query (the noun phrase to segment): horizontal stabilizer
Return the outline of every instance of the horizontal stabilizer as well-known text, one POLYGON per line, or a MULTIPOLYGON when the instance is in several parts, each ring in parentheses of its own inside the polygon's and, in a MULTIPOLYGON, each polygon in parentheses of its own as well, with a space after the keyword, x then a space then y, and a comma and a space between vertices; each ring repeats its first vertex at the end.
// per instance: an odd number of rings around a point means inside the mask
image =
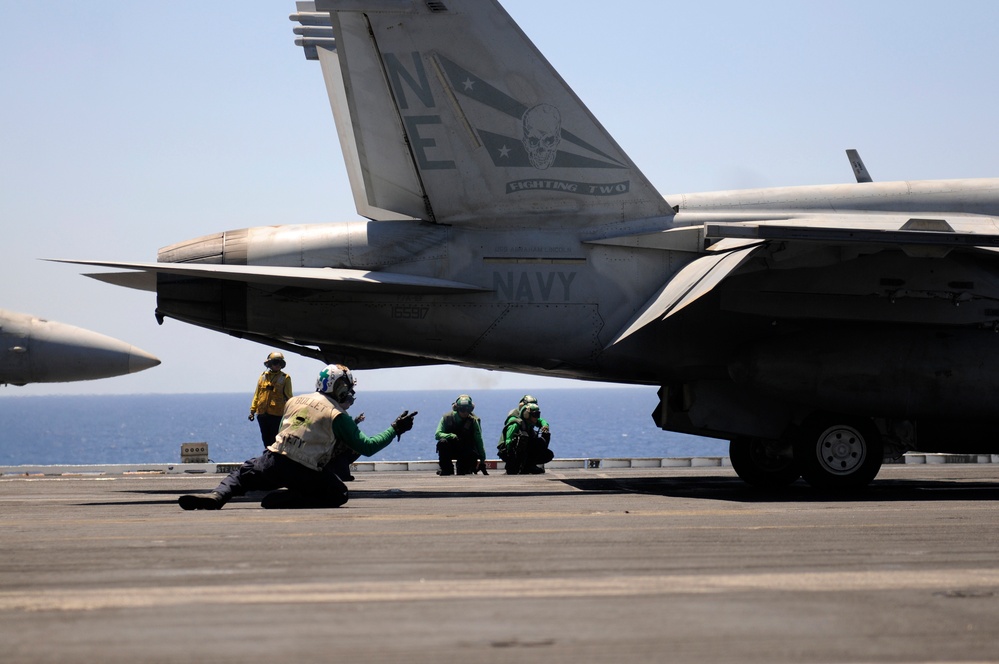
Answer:
MULTIPOLYGON (((133 270, 149 274, 165 274, 198 278, 228 280, 277 286, 360 292, 442 294, 464 292, 477 292, 490 290, 478 286, 440 279, 393 273, 348 269, 229 265, 218 264, 136 263, 90 261, 63 259, 47 259, 56 262, 133 270)), ((106 275, 88 275, 105 282, 123 285, 138 277, 124 276, 121 281, 112 280, 106 275)))
POLYGON ((128 271, 126 272, 98 273, 88 273, 83 275, 102 282, 118 286, 156 293, 156 275, 152 272, 128 271))
POLYGON ((722 254, 711 254, 695 260, 685 266, 650 299, 642 309, 604 349, 613 346, 639 330, 650 324, 670 317, 709 292, 748 259, 760 247, 753 246, 722 254))

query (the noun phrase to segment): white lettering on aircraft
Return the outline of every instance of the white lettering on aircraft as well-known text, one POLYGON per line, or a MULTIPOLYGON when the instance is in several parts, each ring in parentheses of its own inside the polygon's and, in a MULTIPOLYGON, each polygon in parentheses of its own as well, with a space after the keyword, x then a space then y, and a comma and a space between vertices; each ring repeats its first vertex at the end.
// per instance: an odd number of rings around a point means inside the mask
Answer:
POLYGON ((523 191, 543 189, 557 191, 564 191, 599 196, 615 195, 629 192, 631 182, 627 181, 617 183, 597 184, 547 179, 531 179, 507 182, 507 194, 523 191))

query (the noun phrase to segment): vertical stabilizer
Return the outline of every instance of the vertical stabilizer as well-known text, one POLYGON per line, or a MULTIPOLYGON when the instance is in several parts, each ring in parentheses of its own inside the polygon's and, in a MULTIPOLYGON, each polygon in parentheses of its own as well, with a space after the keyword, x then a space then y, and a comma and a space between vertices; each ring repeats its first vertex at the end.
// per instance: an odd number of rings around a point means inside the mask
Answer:
MULTIPOLYGON (((501 7, 491 0, 316 0, 314 17, 328 15, 332 42, 316 48, 321 61, 360 212, 375 217, 378 209, 446 224, 498 219, 586 224, 671 214, 667 204, 501 7)), ((301 41, 307 53, 316 42, 301 41)))
POLYGON ((855 174, 855 177, 858 183, 869 183, 873 182, 872 178, 857 150, 853 149, 847 149, 846 152, 852 168, 855 174))

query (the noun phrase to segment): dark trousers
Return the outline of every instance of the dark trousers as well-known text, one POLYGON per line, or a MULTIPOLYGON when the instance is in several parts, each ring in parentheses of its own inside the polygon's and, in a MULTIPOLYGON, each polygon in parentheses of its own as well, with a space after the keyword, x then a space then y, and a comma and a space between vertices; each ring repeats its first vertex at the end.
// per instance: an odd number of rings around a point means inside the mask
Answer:
POLYGON ((263 444, 265 448, 274 443, 282 420, 282 415, 271 415, 262 413, 256 415, 256 417, 259 427, 263 444))
POLYGON ((527 469, 548 463, 554 458, 553 452, 548 449, 548 440, 542 437, 535 437, 521 436, 514 439, 501 457, 505 461, 507 474, 523 474, 527 469))
POLYGON ((264 507, 327 508, 338 507, 348 502, 348 491, 346 485, 338 478, 330 463, 322 471, 315 471, 280 454, 266 451, 260 456, 246 461, 223 480, 215 490, 227 500, 233 496, 240 496, 251 490, 271 491, 284 488, 289 491, 268 495, 262 503, 264 507))
POLYGON ((328 466, 342 481, 350 481, 354 479, 351 473, 350 466, 360 457, 360 453, 351 453, 349 454, 341 454, 330 461, 328 466))
POLYGON ((472 446, 459 440, 442 440, 437 442, 437 451, 442 474, 455 474, 455 466, 451 460, 457 460, 457 474, 470 474, 474 473, 479 458, 472 446))

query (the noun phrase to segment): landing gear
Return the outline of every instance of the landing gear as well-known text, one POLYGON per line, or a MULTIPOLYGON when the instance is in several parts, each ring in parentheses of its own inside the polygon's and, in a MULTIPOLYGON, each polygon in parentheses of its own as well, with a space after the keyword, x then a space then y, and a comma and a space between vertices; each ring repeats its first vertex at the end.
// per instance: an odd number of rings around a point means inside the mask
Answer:
POLYGON ((845 489, 866 486, 879 472, 883 459, 883 441, 872 423, 864 419, 841 416, 819 415, 808 419, 793 436, 794 463, 801 474, 814 488, 845 489))
POLYGON ((787 445, 776 441, 741 436, 730 441, 729 455, 733 468, 741 479, 752 485, 763 488, 775 488, 787 486, 797 480, 800 475, 787 445))

